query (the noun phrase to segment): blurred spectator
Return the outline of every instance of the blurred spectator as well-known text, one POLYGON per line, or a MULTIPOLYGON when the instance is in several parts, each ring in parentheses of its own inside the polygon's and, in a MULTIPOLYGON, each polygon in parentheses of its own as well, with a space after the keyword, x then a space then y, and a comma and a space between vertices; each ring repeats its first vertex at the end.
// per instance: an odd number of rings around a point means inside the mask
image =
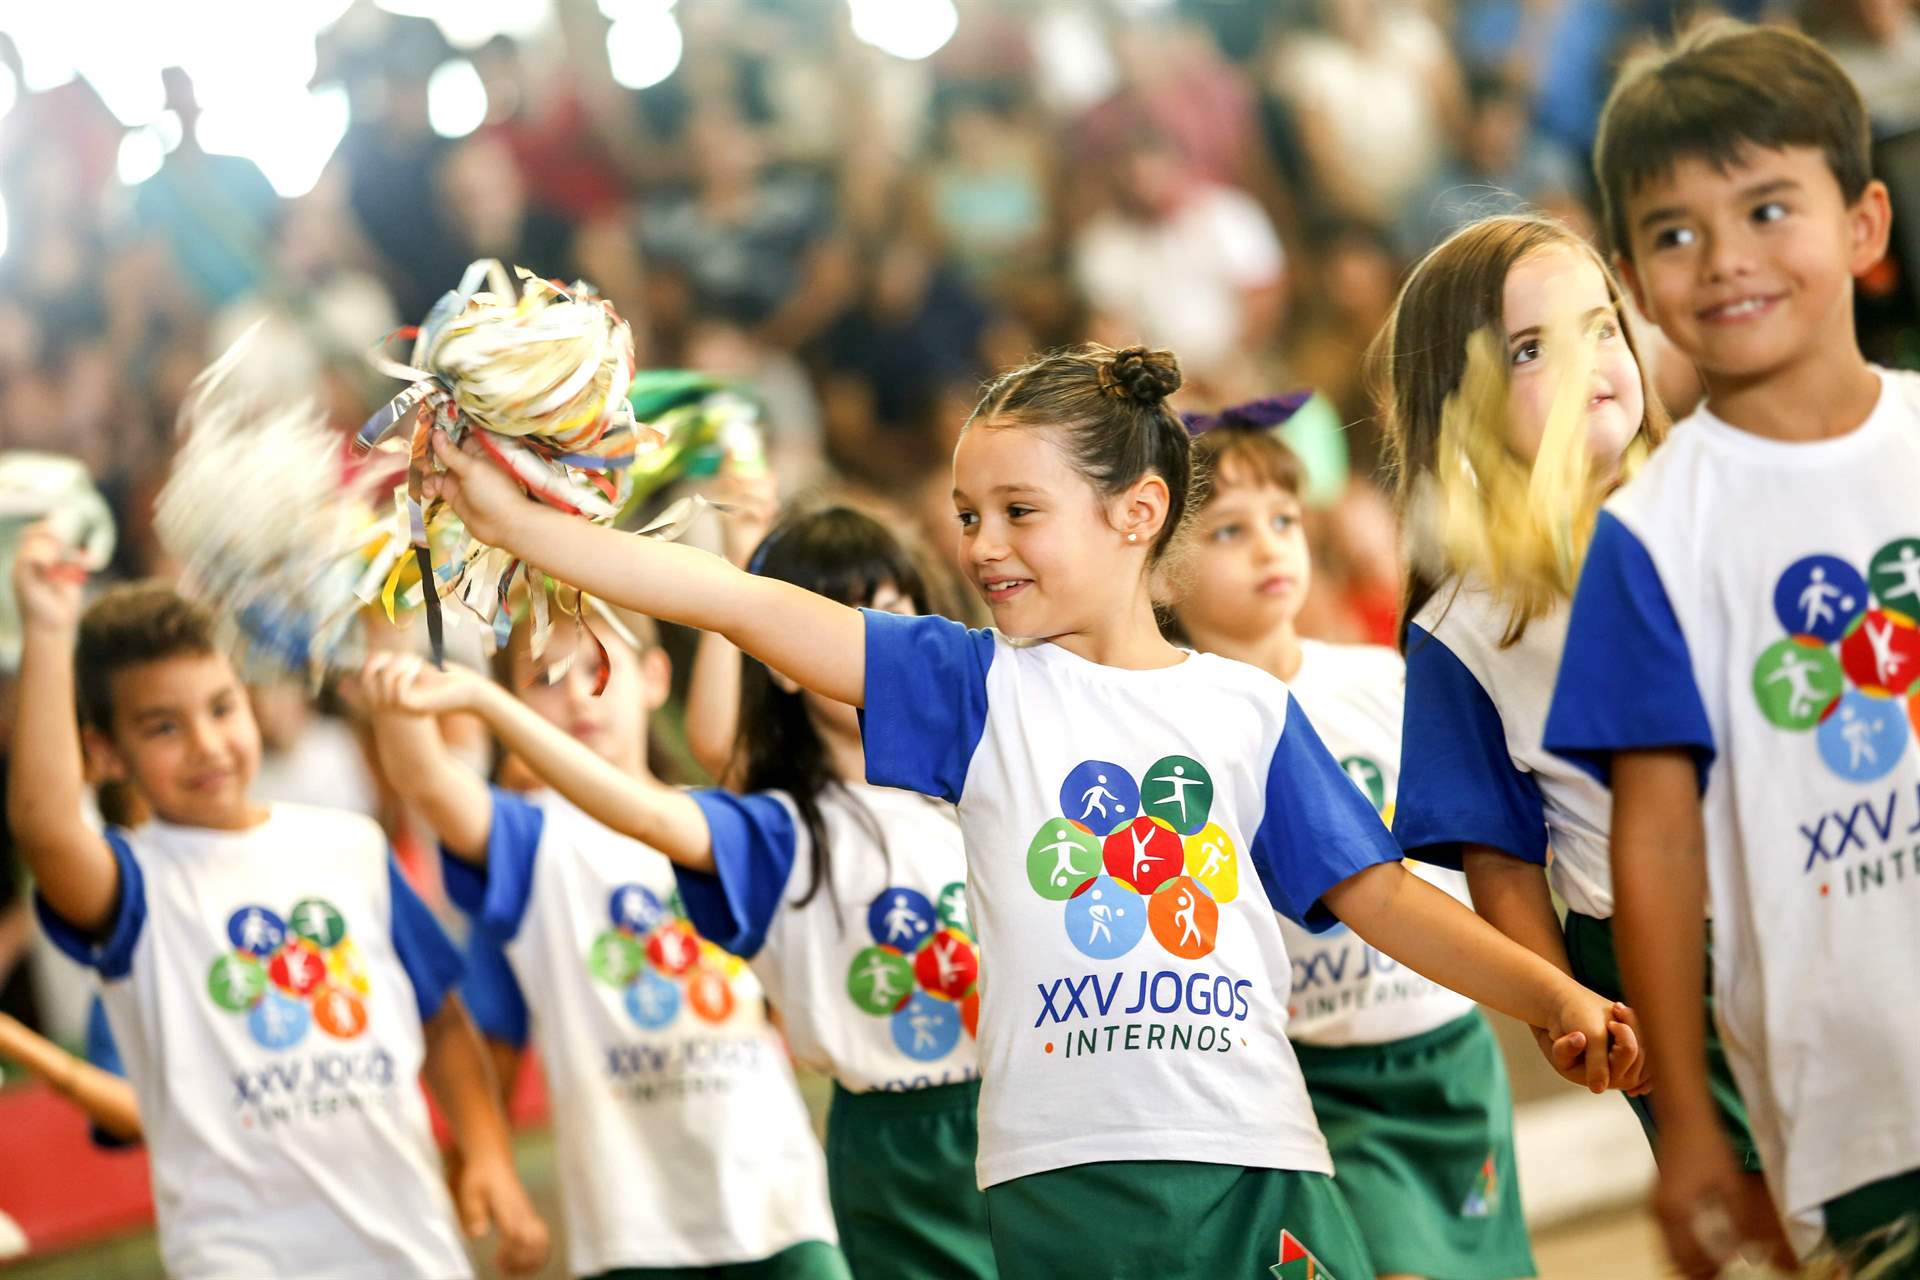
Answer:
POLYGON ((267 268, 268 250, 281 209, 278 196, 255 164, 244 157, 208 154, 198 139, 199 108, 190 78, 177 66, 162 73, 167 105, 180 130, 180 140, 158 171, 135 190, 133 208, 137 226, 164 239, 176 271, 208 307, 217 307, 258 286, 267 268))
POLYGON ((318 709, 305 683, 286 680, 250 686, 249 695, 261 737, 261 760, 252 791, 261 800, 341 808, 373 817, 379 817, 379 795, 362 741, 348 722, 318 709))
POLYGON ((1090 112, 1082 127, 1086 150, 1100 163, 1124 148, 1130 138, 1145 130, 1159 134, 1197 179, 1223 185, 1246 185, 1259 137, 1255 94, 1243 69, 1227 61, 1204 27, 1162 18, 1125 23, 1114 32, 1113 43, 1121 79, 1121 89, 1090 112))
POLYGON ((1270 63, 1268 90, 1287 107, 1314 187, 1313 201, 1328 211, 1383 227, 1390 225, 1407 196, 1427 179, 1461 113, 1463 94, 1459 71, 1441 31, 1422 9, 1404 0, 1319 0, 1322 29, 1298 31, 1280 44, 1270 63))
POLYGON ((1890 136, 1920 129, 1920 14, 1909 0, 1837 0, 1819 7, 1812 26, 1861 91, 1877 136, 1890 136))
POLYGON ((683 327, 693 313, 721 318, 749 327, 768 342, 794 350, 807 345, 839 313, 847 296, 849 262, 835 232, 832 206, 820 184, 804 175, 769 173, 763 138, 742 117, 723 107, 711 107, 690 123, 686 142, 694 165, 694 186, 687 192, 652 199, 645 207, 640 236, 650 272, 671 271, 685 284, 683 327))
POLYGON ((1395 232, 1396 245, 1407 260, 1415 260, 1459 228, 1477 219, 1531 209, 1548 212, 1591 234, 1593 225, 1577 195, 1585 185, 1577 162, 1559 146, 1532 133, 1526 96, 1520 86, 1502 76, 1483 72, 1469 77, 1469 110, 1465 130, 1452 160, 1406 201, 1395 232))
POLYGON ((991 283, 1046 259, 1051 229, 1049 158, 1044 139, 1021 127, 1011 104, 997 95, 972 91, 954 93, 942 104, 939 148, 928 164, 925 182, 926 211, 944 245, 975 279, 991 283))
POLYGON ((1189 375, 1199 379, 1226 377, 1246 349, 1266 345, 1275 338, 1281 310, 1285 256, 1265 211, 1245 192, 1196 179, 1167 141, 1147 130, 1129 139, 1111 172, 1108 204, 1078 233, 1072 249, 1076 277, 1093 310, 1092 333, 1118 345, 1138 339, 1176 351, 1189 375))
MULTIPOLYGON (((1300 305, 1289 336, 1286 365, 1292 384, 1316 388, 1331 401, 1343 424, 1370 424, 1373 413, 1363 367, 1365 352, 1392 309, 1400 273, 1394 255, 1381 234, 1366 224, 1333 222, 1315 228, 1301 257, 1311 263, 1299 282, 1300 305)), ((1354 473, 1369 477, 1378 459, 1376 435, 1369 429, 1348 432, 1354 473)))

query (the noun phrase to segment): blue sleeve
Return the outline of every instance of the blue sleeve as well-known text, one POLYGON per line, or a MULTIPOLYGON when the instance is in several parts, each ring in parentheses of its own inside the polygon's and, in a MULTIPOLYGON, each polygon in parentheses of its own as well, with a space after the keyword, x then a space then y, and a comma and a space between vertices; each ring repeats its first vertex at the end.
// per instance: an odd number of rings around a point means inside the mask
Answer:
POLYGON ((1279 911, 1312 931, 1323 931, 1338 922, 1320 900, 1326 890, 1373 865, 1400 861, 1402 854, 1368 798, 1339 767, 1290 693, 1285 725, 1269 766, 1264 817, 1252 840, 1251 856, 1268 896, 1279 911))
MULTIPOLYGON (((102 1000, 95 994, 90 1003, 86 1028, 85 1057, 90 1064, 117 1077, 126 1078, 127 1073, 107 1019, 102 1000)), ((88 1136, 95 1146, 108 1150, 121 1150, 139 1145, 138 1141, 119 1138, 90 1123, 88 1136)))
POLYGON ((1692 752, 1703 792, 1716 747, 1686 641, 1663 584, 1643 543, 1616 518, 1602 511, 1575 593, 1565 648, 1543 738, 1545 746, 1609 785, 1612 755, 1621 751, 1682 748, 1692 752))
POLYGON ((395 952, 413 988, 419 1017, 423 1025, 439 1011, 447 996, 460 983, 463 972, 462 958, 425 904, 406 881, 392 856, 388 860, 391 913, 391 933, 395 952))
POLYGON ((492 816, 483 868, 442 849, 443 878, 452 901, 501 942, 511 941, 519 931, 530 901, 534 862, 544 830, 545 813, 520 795, 498 787, 491 787, 492 816))
POLYGON ((524 995, 498 941, 485 931, 477 928, 470 932, 465 952, 465 977, 461 984, 461 994, 476 1026, 484 1036, 522 1048, 529 1040, 529 1017, 524 995))
POLYGON ((674 870, 687 916, 700 935, 739 957, 750 958, 761 949, 797 857, 797 828, 785 804, 765 794, 738 796, 718 789, 692 792, 710 827, 715 870, 711 873, 691 871, 676 865, 674 870))
POLYGON ((1461 869, 1463 844, 1483 845, 1539 866, 1546 863, 1548 844, 1542 796, 1533 774, 1516 766, 1510 756, 1503 720, 1480 682, 1443 641, 1415 624, 1408 624, 1407 677, 1398 790, 1392 831, 1405 853, 1432 864, 1461 869))
POLYGON ((57 948, 79 964, 94 969, 107 981, 127 978, 133 952, 145 925, 146 909, 143 875, 129 845, 118 830, 110 827, 103 834, 120 873, 119 897, 104 937, 97 938, 60 917, 36 890, 35 909, 43 930, 57 948))
POLYGON ((958 804, 973 754, 984 731, 987 711, 986 679, 995 648, 991 632, 972 630, 939 616, 906 617, 866 609, 865 705, 861 715, 869 782, 925 793, 958 804))

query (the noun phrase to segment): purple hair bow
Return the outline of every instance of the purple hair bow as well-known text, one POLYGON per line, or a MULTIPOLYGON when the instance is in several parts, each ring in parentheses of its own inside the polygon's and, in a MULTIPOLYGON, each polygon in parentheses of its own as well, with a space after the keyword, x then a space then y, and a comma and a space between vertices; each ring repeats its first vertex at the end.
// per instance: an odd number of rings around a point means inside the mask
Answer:
POLYGON ((1215 414, 1182 413, 1182 420, 1192 437, 1217 428, 1232 428, 1250 430, 1263 430, 1279 426, 1287 421, 1315 395, 1313 389, 1304 389, 1276 396, 1262 398, 1226 408, 1215 414))

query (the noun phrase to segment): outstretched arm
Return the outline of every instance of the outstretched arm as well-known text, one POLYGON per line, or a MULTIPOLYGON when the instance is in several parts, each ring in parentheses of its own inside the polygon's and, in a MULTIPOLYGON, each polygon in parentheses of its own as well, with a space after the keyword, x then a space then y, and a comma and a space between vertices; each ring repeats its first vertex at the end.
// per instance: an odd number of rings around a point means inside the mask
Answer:
POLYGON ((84 760, 75 711, 75 654, 84 577, 49 526, 42 523, 22 536, 12 580, 23 621, 23 646, 17 708, 8 767, 7 819, 42 897, 55 914, 82 931, 99 934, 108 927, 121 889, 119 866, 105 840, 84 822, 84 760))
POLYGON ((380 652, 371 657, 361 675, 361 691, 371 715, 373 734, 382 770, 401 798, 418 809, 447 851, 468 862, 485 864, 493 816, 492 795, 484 780, 455 757, 444 742, 431 710, 418 709, 399 697, 393 672, 405 659, 394 653, 380 652))
POLYGON ((1371 945, 1435 982, 1546 1031, 1555 1039, 1574 1033, 1583 1035, 1586 1085, 1597 1094, 1627 1079, 1638 1057, 1638 1044, 1630 1026, 1621 1020, 1624 1008, 1584 988, 1555 966, 1511 940, 1440 889, 1411 874, 1400 862, 1379 863, 1344 879, 1323 894, 1324 905, 1371 945))
POLYGON ((144 1137, 136 1099, 130 1082, 70 1053, 5 1014, 0 1014, 0 1054, 19 1063, 81 1109, 98 1129, 113 1138, 127 1142, 138 1142, 144 1137))
MULTIPOLYGON (((362 676, 370 702, 377 708, 376 720, 411 720, 431 725, 429 716, 456 710, 478 713, 508 750, 545 782, 600 823, 644 842, 690 870, 713 870, 711 833, 700 808, 687 794, 650 778, 627 773, 536 713, 507 690, 476 674, 453 668, 441 672, 412 656, 381 653, 370 660, 362 676)), ((485 856, 486 830, 480 831, 477 857, 485 856)), ((490 814, 491 800, 469 773, 472 784, 479 787, 490 814)))
POLYGON ((858 707, 865 702, 865 626, 858 611, 788 583, 749 575, 715 555, 663 540, 637 537, 562 514, 527 497, 516 481, 481 454, 475 441, 456 449, 442 432, 434 433, 435 454, 447 470, 428 479, 427 495, 448 500, 476 538, 503 548, 581 590, 655 618, 722 634, 743 650, 819 694, 858 707))
MULTIPOLYGON (((717 631, 703 631, 699 639, 689 681, 685 719, 688 745, 696 761, 719 783, 729 784, 728 772, 733 763, 741 707, 742 655, 732 642, 717 631)), ((729 564, 744 570, 770 527, 779 501, 771 472, 745 473, 731 459, 716 490, 716 504, 721 513, 724 553, 729 564)))

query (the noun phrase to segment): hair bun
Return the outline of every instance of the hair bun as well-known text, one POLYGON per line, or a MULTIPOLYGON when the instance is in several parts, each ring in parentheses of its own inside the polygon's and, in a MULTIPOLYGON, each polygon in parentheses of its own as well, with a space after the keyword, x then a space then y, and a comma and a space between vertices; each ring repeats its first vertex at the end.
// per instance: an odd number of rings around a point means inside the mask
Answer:
POLYGON ((1180 387, 1183 380, 1177 357, 1169 350, 1133 346, 1116 351, 1109 362, 1101 367, 1101 382, 1109 394, 1148 405, 1158 404, 1180 387))

